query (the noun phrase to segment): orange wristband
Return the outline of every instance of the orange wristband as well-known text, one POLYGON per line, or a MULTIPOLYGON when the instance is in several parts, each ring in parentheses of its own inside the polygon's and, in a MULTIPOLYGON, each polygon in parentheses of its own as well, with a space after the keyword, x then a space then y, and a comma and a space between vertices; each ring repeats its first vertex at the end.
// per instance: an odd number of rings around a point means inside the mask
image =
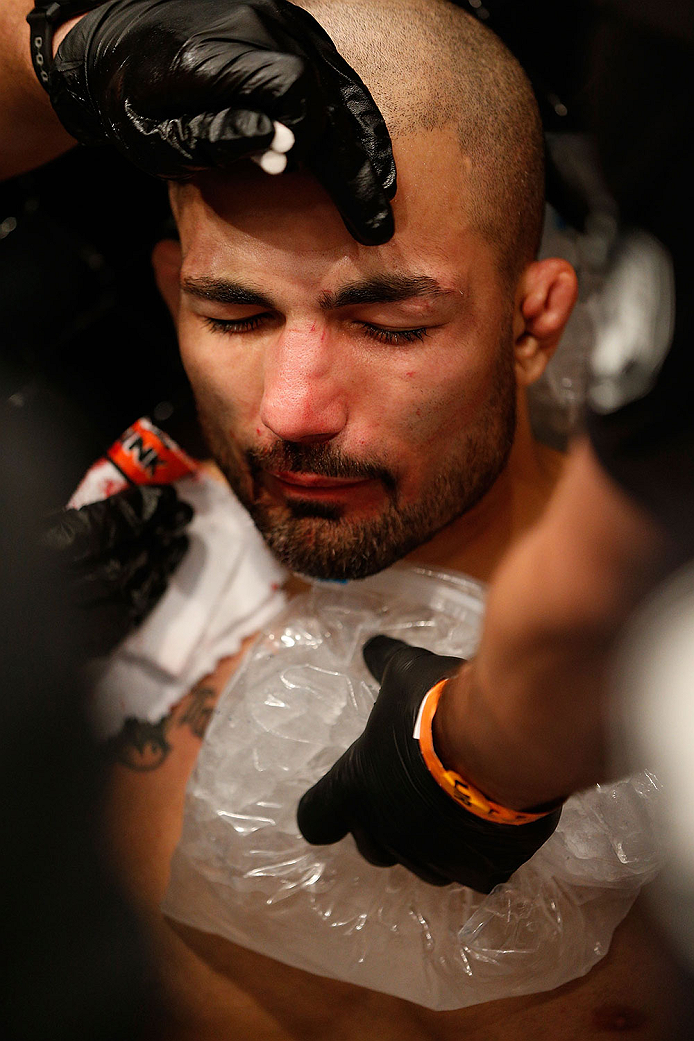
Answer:
POLYGON ((414 735, 419 741, 420 748, 426 765, 435 780, 443 790, 461 806, 469 812, 479 817, 499 824, 512 825, 523 825, 537 820, 556 810, 560 804, 542 812, 537 813, 514 810, 503 806, 491 800, 472 784, 455 771, 446 769, 440 760, 434 748, 432 726, 434 717, 442 692, 448 680, 444 679, 439 682, 426 694, 419 711, 414 735))

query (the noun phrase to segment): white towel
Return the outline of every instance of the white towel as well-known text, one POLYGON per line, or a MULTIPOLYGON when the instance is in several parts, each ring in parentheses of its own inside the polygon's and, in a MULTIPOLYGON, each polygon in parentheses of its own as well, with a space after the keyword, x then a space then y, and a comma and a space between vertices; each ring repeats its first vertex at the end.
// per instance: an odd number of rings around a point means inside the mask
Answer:
POLYGON ((227 486, 200 471, 174 483, 180 498, 190 503, 196 514, 187 530, 191 547, 171 579, 166 593, 138 629, 125 639, 110 657, 98 663, 94 692, 94 713, 97 732, 102 739, 116 734, 129 716, 155 723, 224 657, 236 653, 245 638, 260 629, 286 602, 281 587, 288 573, 271 555, 251 519, 227 486))

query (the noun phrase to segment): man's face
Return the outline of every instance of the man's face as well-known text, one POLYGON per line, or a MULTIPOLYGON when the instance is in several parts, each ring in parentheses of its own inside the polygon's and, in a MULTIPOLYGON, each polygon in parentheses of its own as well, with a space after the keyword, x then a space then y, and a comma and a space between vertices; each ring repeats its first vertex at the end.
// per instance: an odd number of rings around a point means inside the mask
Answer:
POLYGON ((194 391, 203 428, 216 461, 276 555, 296 572, 326 578, 362 578, 395 562, 475 504, 491 486, 506 462, 515 431, 514 300, 497 275, 494 251, 472 227, 466 213, 466 168, 453 137, 439 131, 407 139, 396 152, 401 186, 394 207, 397 232, 392 242, 378 248, 361 246, 349 236, 329 198, 310 177, 296 173, 271 180, 259 171, 245 170, 231 179, 209 176, 199 188, 186 187, 178 194, 177 207, 183 257, 177 323, 183 360, 194 391))

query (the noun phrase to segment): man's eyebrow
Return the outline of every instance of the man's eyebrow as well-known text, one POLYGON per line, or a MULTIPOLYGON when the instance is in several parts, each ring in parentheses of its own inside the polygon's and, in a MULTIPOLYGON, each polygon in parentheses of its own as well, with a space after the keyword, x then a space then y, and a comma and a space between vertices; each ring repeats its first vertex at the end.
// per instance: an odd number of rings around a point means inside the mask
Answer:
MULTIPOLYGON (((445 288, 435 279, 426 275, 381 275, 348 284, 335 292, 326 291, 321 294, 320 305, 322 310, 332 310, 356 305, 390 303, 421 297, 435 298, 448 295, 453 291, 445 288)), ((268 296, 251 287, 230 279, 200 276, 183 278, 181 285, 183 291, 189 295, 208 301, 229 305, 262 307, 272 310, 275 306, 268 296)))
POLYGON ((245 306, 256 306, 270 309, 274 306, 268 298, 256 290, 237 282, 230 280, 203 276, 184 278, 181 283, 182 289, 185 293, 204 300, 225 304, 245 306))
POLYGON ((411 276, 401 275, 384 275, 353 283, 346 286, 334 293, 324 292, 321 297, 321 309, 328 310, 363 304, 392 303, 418 297, 441 297, 452 292, 442 287, 433 277, 422 275, 411 276))

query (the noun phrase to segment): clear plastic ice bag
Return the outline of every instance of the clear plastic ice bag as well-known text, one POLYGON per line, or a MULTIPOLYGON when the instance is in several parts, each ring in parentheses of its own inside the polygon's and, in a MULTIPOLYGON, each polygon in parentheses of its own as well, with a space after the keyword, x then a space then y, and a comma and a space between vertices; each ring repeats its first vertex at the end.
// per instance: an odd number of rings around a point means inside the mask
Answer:
POLYGON ((301 837, 294 817, 299 798, 361 733, 378 689, 362 661, 361 648, 368 636, 382 632, 444 654, 471 655, 477 643, 484 601, 484 587, 457 574, 399 566, 372 578, 342 586, 317 586, 294 600, 257 641, 220 700, 187 791, 183 833, 174 857, 164 912, 171 917, 307 971, 399 996, 433 1009, 453 1009, 500 998, 551 989, 585 973, 607 952, 614 929, 627 913, 641 886, 654 877, 661 863, 654 819, 659 788, 655 777, 645 772, 610 786, 598 786, 568 800, 556 833, 509 881, 485 897, 459 885, 433 888, 400 867, 379 869, 362 860, 350 835, 332 847, 310 847, 301 837))

